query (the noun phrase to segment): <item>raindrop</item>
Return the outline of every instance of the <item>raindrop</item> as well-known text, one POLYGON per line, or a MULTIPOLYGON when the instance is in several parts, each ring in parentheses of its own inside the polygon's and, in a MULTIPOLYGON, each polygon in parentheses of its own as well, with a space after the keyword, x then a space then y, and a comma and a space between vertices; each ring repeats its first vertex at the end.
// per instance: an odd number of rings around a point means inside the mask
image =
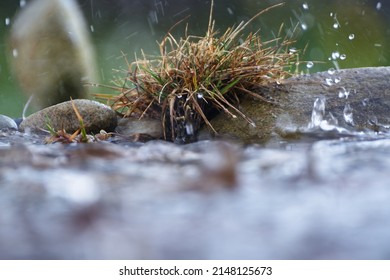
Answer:
POLYGON ((308 126, 310 130, 311 127, 312 128, 319 127, 322 121, 325 114, 325 97, 322 96, 322 97, 316 99, 313 105, 311 120, 308 126))
POLYGON ((193 135, 194 133, 194 129, 192 124, 190 123, 186 123, 185 127, 186 131, 186 134, 189 135, 193 135))
POLYGON ((202 99, 204 96, 203 92, 199 92, 198 91, 197 96, 198 99, 202 99))
POLYGON ((232 9, 229 7, 227 7, 227 10, 230 15, 233 15, 234 14, 232 9))
POLYGON ((94 26, 92 25, 90 25, 90 28, 91 32, 94 32, 94 26))
POLYGON ((353 33, 348 36, 349 40, 353 40, 355 37, 355 35, 353 33))
POLYGON ((329 74, 332 75, 334 74, 336 70, 334 69, 336 68, 329 68, 328 71, 329 74))
POLYGON ((5 24, 7 27, 10 23, 10 18, 5 18, 5 24))
POLYGON ((340 53, 336 51, 337 52, 332 52, 332 56, 331 54, 332 58, 332 59, 336 60, 337 59, 340 57, 340 53))
POLYGON ((176 97, 180 99, 180 98, 184 97, 180 94, 179 93, 176 97))
POLYGON ((340 57, 341 60, 345 60, 346 59, 346 55, 345 54, 341 54, 340 57))
POLYGON ((307 30, 308 27, 307 24, 302 22, 301 25, 301 27, 304 31, 307 30))
POLYGON ((373 45, 376 47, 382 47, 382 44, 376 43, 373 45))
POLYGON ((376 9, 379 10, 380 10, 382 6, 381 2, 378 2, 376 5, 376 9))
POLYGON ((347 103, 344 108, 343 113, 345 122, 351 125, 354 125, 353 118, 353 112, 352 108, 349 103, 347 103))
POLYGON ((302 7, 303 5, 303 9, 308 10, 309 8, 308 4, 306 2, 304 3, 303 3, 302 7))
POLYGON ((20 0, 20 7, 24 7, 26 5, 26 1, 24 0, 20 0))
POLYGON ((18 50, 17 49, 13 49, 12 52, 13 56, 16 57, 18 56, 18 50))
POLYGON ((347 91, 344 87, 342 87, 342 91, 339 91, 339 98, 344 98, 348 99, 350 92, 351 91, 347 91))
POLYGON ((330 86, 334 84, 333 80, 330 78, 326 78, 325 80, 326 84, 330 86))
POLYGON ((310 62, 307 62, 306 67, 310 69, 311 68, 315 65, 314 64, 312 61, 308 61, 310 62))
POLYGON ((339 24, 337 22, 333 24, 333 28, 336 29, 340 28, 339 27, 339 24))

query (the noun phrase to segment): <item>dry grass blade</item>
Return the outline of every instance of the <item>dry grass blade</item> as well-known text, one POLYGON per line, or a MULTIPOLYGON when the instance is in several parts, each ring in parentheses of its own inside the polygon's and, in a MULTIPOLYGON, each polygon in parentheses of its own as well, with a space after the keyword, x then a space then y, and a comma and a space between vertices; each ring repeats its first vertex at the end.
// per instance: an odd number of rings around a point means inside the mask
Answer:
POLYGON ((259 12, 247 22, 241 22, 237 27, 228 29, 218 38, 213 17, 214 1, 211 1, 208 29, 204 37, 187 36, 177 39, 169 32, 159 45, 161 55, 157 57, 146 56, 142 51, 142 57, 129 65, 129 71, 124 84, 130 83, 134 86, 121 88, 119 96, 115 97, 113 105, 114 109, 122 112, 124 116, 133 116, 140 117, 147 116, 162 119, 166 139, 174 141, 185 142, 193 140, 193 134, 203 123, 213 129, 208 117, 219 109, 233 117, 240 116, 253 125, 254 123, 238 109, 236 101, 239 94, 257 95, 251 90, 255 86, 265 86, 291 75, 289 70, 295 65, 297 52, 289 52, 289 47, 293 42, 287 38, 279 38, 269 41, 263 41, 257 32, 244 35, 244 31, 256 18, 272 9, 280 7, 283 3, 271 6, 259 12))

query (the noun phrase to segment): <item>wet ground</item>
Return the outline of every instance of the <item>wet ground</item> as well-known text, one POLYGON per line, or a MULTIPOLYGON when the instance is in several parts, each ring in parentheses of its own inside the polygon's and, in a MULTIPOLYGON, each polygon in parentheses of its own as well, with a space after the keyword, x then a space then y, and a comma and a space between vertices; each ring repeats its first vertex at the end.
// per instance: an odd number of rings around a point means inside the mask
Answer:
POLYGON ((385 135, 325 135, 313 132, 293 141, 278 141, 268 145, 243 145, 222 141, 203 141, 186 145, 177 145, 161 141, 134 143, 115 138, 108 142, 69 145, 59 144, 42 145, 42 137, 2 131, 0 135, 0 258, 23 259, 120 259, 124 258, 137 259, 390 259, 390 185, 389 181, 390 159, 390 138, 385 135))

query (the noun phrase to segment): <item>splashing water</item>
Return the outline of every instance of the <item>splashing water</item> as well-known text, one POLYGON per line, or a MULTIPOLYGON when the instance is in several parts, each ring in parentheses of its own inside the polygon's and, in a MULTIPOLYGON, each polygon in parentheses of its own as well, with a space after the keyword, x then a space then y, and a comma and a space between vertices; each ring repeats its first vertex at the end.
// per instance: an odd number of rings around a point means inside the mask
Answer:
POLYGON ((325 97, 320 97, 316 99, 314 103, 313 108, 311 119, 311 121, 308 126, 309 129, 315 128, 320 126, 320 125, 323 120, 325 113, 325 104, 326 100, 325 97))
POLYGON ((347 103, 344 108, 343 113, 344 119, 346 123, 352 125, 352 126, 354 125, 353 116, 353 112, 352 108, 349 103, 347 103))

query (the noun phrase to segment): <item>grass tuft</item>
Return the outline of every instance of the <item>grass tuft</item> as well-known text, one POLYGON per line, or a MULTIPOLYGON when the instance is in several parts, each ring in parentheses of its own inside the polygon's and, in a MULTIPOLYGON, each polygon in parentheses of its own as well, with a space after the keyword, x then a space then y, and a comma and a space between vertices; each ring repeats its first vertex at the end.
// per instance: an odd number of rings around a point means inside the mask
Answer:
POLYGON ((219 36, 215 29, 215 22, 213 18, 213 10, 214 2, 212 0, 208 28, 204 37, 192 36, 187 35, 182 38, 176 39, 170 32, 159 44, 160 55, 156 57, 146 55, 142 52, 141 58, 136 57, 136 61, 128 64, 128 74, 124 82, 124 87, 112 87, 121 92, 115 97, 112 107, 126 117, 131 116, 141 118, 146 115, 152 117, 161 119, 165 132, 164 137, 168 140, 186 142, 193 140, 194 135, 201 125, 205 124, 216 133, 209 120, 210 115, 220 110, 233 118, 241 117, 254 126, 254 122, 238 109, 237 105, 241 94, 248 94, 264 101, 260 95, 252 90, 257 87, 269 85, 289 76, 297 60, 297 53, 288 51, 293 42, 291 39, 280 37, 282 26, 277 39, 264 42, 258 32, 244 35, 244 31, 256 18, 274 8, 279 7, 284 3, 271 6, 259 12, 247 22, 241 22, 238 26, 229 28, 219 36))

